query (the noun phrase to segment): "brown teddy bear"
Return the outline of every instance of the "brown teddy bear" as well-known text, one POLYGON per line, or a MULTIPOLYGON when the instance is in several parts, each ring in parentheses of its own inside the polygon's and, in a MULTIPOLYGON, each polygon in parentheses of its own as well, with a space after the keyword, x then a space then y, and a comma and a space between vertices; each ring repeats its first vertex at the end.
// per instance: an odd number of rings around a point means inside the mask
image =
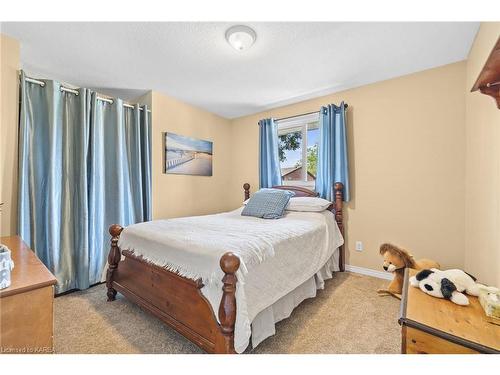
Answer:
POLYGON ((394 273, 394 278, 386 289, 380 289, 376 292, 382 295, 392 295, 400 299, 403 287, 404 271, 406 267, 418 270, 435 268, 439 269, 440 267, 438 263, 432 260, 426 259, 414 260, 412 255, 403 249, 388 243, 380 245, 380 254, 384 257, 383 270, 394 273))

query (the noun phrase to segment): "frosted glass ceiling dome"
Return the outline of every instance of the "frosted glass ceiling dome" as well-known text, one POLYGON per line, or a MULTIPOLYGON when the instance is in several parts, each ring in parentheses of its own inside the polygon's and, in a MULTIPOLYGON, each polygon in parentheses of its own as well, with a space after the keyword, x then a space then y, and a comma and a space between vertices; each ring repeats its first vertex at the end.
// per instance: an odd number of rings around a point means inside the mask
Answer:
POLYGON ((254 43, 256 39, 256 34, 254 30, 247 26, 243 25, 237 25, 230 28, 226 31, 226 39, 230 45, 238 51, 242 51, 246 50, 251 47, 254 43))

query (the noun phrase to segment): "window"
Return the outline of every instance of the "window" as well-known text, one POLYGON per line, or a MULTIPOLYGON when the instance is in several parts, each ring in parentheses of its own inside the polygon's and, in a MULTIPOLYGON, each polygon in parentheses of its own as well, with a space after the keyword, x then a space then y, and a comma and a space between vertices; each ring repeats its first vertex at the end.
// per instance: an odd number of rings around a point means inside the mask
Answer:
POLYGON ((278 128, 279 148, 279 154, 281 174, 284 185, 302 186, 314 190, 316 177, 319 139, 318 113, 311 114, 277 121, 278 128))

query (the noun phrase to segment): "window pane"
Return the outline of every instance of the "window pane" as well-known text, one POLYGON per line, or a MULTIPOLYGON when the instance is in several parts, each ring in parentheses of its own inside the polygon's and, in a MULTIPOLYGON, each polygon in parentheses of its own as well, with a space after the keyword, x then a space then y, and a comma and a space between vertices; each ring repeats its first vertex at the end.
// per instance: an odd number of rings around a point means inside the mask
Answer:
POLYGON ((279 149, 280 165, 283 183, 289 185, 296 185, 303 181, 302 178, 302 172, 301 168, 302 164, 302 138, 301 127, 296 128, 279 129, 278 133, 279 141, 279 149))
POLYGON ((318 149, 319 139, 319 131, 318 122, 313 122, 315 123, 308 124, 307 137, 307 186, 314 190, 316 177, 317 173, 318 149))

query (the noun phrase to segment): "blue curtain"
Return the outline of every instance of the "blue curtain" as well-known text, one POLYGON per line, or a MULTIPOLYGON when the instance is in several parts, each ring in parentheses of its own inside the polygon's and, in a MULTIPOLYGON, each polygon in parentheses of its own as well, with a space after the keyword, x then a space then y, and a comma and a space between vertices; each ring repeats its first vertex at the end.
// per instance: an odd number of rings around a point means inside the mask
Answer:
POLYGON ((107 227, 112 223, 126 225, 151 218, 151 147, 149 115, 146 108, 140 111, 138 105, 133 109, 124 108, 121 100, 114 100, 113 104, 98 101, 95 93, 87 89, 78 89, 78 95, 61 91, 61 84, 47 79, 44 86, 27 82, 23 71, 21 77, 21 91, 19 145, 18 233, 22 237, 57 278, 56 293, 72 289, 83 289, 100 281, 109 248, 109 238, 107 227))
POLYGON ((138 222, 151 220, 151 197, 150 193, 151 185, 150 126, 146 107, 141 111, 137 104, 133 109, 124 107, 122 99, 114 99, 112 104, 105 101, 97 100, 97 93, 92 93, 88 167, 89 205, 89 256, 92 261, 89 267, 90 284, 96 283, 101 280, 101 274, 106 262, 109 249, 109 238, 108 229, 111 224, 116 223, 125 226, 138 222))
POLYGON ((316 190, 322 198, 331 200, 333 193, 333 184, 337 182, 342 182, 344 187, 343 195, 345 201, 350 201, 347 147, 346 124, 345 116, 346 108, 343 101, 340 106, 330 105, 321 108, 319 118, 320 137, 319 146, 316 186, 316 190))
POLYGON ((278 185, 281 185, 281 178, 278 148, 278 140, 277 125, 273 119, 266 119, 259 121, 259 182, 260 188, 267 188, 278 185))

